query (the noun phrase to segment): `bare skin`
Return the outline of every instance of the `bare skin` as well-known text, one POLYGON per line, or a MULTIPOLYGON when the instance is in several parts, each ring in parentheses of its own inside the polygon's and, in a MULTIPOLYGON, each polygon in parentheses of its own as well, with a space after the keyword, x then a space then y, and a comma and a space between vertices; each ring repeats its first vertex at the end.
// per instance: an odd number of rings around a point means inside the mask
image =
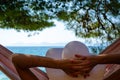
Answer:
POLYGON ((61 69, 69 75, 75 77, 79 74, 83 75, 85 77, 89 76, 89 72, 98 64, 120 64, 120 54, 103 54, 96 56, 87 56, 75 55, 75 59, 69 60, 55 60, 51 58, 39 56, 29 55, 19 54, 15 54, 13 55, 12 56, 12 60, 17 71, 19 75, 22 80, 38 80, 36 76, 29 70, 29 68, 34 67, 47 67, 52 68, 61 69))
POLYGON ((19 75, 22 80, 38 80, 38 79, 29 69, 29 68, 34 67, 47 67, 52 68, 61 69, 69 75, 74 76, 72 77, 77 77, 76 74, 78 70, 77 68, 79 67, 76 67, 80 65, 80 59, 76 60, 78 59, 72 60, 55 60, 51 58, 39 56, 32 55, 18 54, 13 54, 12 57, 12 61, 19 75))
MULTIPOLYGON (((94 56, 85 56, 79 55, 75 55, 76 58, 75 59, 79 60, 80 58, 81 62, 80 61, 81 64, 80 65, 76 67, 73 67, 78 69, 79 66, 79 69, 80 71, 81 69, 83 73, 88 73, 98 64, 120 64, 120 54, 100 54, 102 55, 94 56), (85 59, 82 59, 83 58, 85 59)), ((83 75, 86 76, 90 74, 88 74, 83 75)), ((78 71, 78 73, 76 75, 80 73, 78 71)))

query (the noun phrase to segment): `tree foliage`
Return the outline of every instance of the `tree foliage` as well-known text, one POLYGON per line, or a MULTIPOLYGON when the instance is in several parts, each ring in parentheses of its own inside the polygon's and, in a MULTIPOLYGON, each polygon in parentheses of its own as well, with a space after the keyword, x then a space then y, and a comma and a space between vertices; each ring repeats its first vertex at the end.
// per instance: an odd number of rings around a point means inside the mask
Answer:
POLYGON ((92 38, 90 37, 103 39, 108 41, 112 41, 117 38, 120 37, 120 27, 119 23, 120 17, 120 0, 0 0, 0 27, 3 28, 12 28, 17 30, 34 31, 36 30, 37 31, 43 30, 44 28, 53 26, 54 24, 52 20, 55 19, 62 21, 66 24, 66 28, 69 30, 73 30, 75 32, 76 36, 87 38, 92 38))

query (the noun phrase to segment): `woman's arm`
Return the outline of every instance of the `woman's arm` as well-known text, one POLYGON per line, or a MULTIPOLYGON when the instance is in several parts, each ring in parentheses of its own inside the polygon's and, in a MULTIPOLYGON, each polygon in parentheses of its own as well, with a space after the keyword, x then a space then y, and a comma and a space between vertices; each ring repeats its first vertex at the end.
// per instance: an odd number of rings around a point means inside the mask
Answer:
POLYGON ((75 60, 71 59, 72 60, 68 59, 56 60, 52 58, 40 56, 31 55, 21 54, 13 54, 12 57, 12 62, 16 65, 23 69, 34 67, 46 67, 60 69, 65 69, 72 68, 73 66, 77 66, 81 63, 80 62, 79 60, 75 60))
POLYGON ((100 54, 100 55, 87 58, 89 59, 96 63, 97 64, 120 64, 120 54, 100 54))
POLYGON ((98 64, 120 64, 120 54, 101 54, 97 56, 85 56, 79 55, 75 55, 76 59, 80 59, 79 60, 82 58, 84 58, 84 60, 81 60, 81 61, 80 65, 78 66, 80 71, 81 69, 84 74, 85 72, 85 76, 87 72, 88 73, 98 64))
POLYGON ((79 60, 73 60, 75 61, 69 60, 56 60, 51 58, 39 56, 32 55, 18 54, 13 54, 12 57, 12 61, 18 73, 22 80, 38 80, 36 76, 29 70, 29 68, 34 67, 46 67, 60 69, 64 70, 65 72, 69 74, 72 73, 76 72, 77 69, 72 68, 75 66, 78 66, 79 62, 80 64, 79 60))

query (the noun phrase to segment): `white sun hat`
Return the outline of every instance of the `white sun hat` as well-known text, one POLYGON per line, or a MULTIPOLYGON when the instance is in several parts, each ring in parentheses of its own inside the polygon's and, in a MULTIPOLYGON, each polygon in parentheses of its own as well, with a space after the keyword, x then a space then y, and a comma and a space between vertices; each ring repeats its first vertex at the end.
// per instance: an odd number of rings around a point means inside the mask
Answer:
MULTIPOLYGON (((56 59, 70 59, 75 57, 75 54, 78 54, 86 56, 90 56, 92 54, 90 54, 88 49, 87 46, 82 43, 78 41, 71 41, 73 42, 69 42, 63 49, 61 48, 56 48, 48 50, 47 55, 46 53, 46 57, 50 57, 56 59)), ((84 76, 79 75, 79 77, 75 78, 68 75, 63 71, 60 69, 58 69, 46 68, 46 71, 49 78, 49 80, 103 80, 104 75, 105 71, 105 65, 96 65, 92 70, 90 73, 90 76, 86 78, 82 77, 84 76)))

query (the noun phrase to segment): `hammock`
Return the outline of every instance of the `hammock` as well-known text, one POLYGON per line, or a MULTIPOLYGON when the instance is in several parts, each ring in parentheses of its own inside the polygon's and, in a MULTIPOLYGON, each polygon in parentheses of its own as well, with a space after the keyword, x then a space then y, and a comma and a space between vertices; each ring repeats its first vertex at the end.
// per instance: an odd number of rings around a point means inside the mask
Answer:
MULTIPOLYGON (((14 67, 10 58, 10 55, 14 54, 9 50, 1 45, 0 46, 0 70, 10 78, 10 79, 15 80, 21 80, 20 77, 19 77, 17 72, 14 67)), ((48 80, 48 78, 46 74, 46 73, 35 67, 36 68, 31 68, 30 70, 37 76, 39 80, 48 80)))
MULTIPOLYGON (((0 45, 0 70, 5 74, 11 79, 14 80, 20 80, 20 77, 19 77, 17 72, 14 67, 10 58, 10 54, 11 55, 14 53, 12 52, 6 48, 4 46, 0 45)), ((106 66, 106 71, 105 75, 104 80, 119 80, 120 78, 120 65, 114 64, 110 64, 106 66)), ((104 50, 99 54, 107 54, 111 53, 112 54, 116 53, 120 53, 120 38, 118 39, 117 39, 114 43, 109 46, 104 50)), ((39 80, 49 80, 49 79, 46 73, 35 67, 36 68, 31 68, 30 70, 37 76, 39 80)))

